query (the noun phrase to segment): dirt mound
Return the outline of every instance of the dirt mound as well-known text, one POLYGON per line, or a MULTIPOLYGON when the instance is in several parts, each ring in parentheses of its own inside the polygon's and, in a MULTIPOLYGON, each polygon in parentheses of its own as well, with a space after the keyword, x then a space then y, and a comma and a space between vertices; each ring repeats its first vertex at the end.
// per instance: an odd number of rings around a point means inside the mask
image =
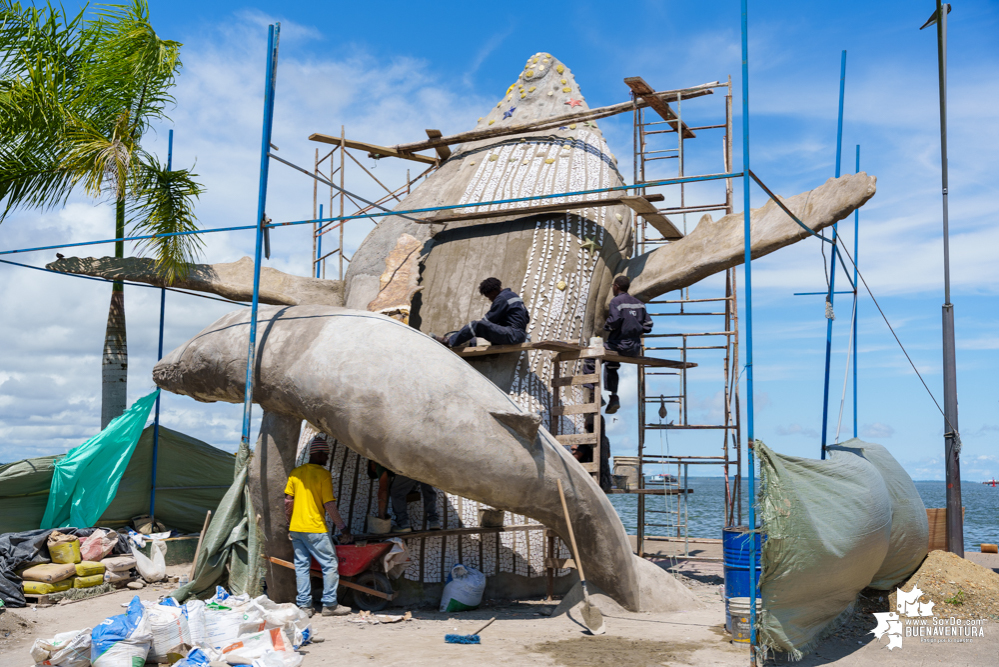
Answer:
MULTIPOLYGON (((900 587, 903 592, 911 592, 916 585, 923 593, 919 601, 935 603, 932 610, 935 617, 970 619, 984 619, 999 620, 999 573, 948 552, 936 550, 930 552, 916 573, 900 587)), ((895 610, 896 594, 893 590, 889 597, 889 609, 895 610)))
POLYGON ((31 623, 23 617, 9 610, 0 614, 0 648, 7 646, 24 635, 31 632, 31 623))
POLYGON ((631 667, 660 667, 665 661, 675 661, 688 662, 682 658, 703 647, 698 644, 649 640, 607 636, 590 637, 586 636, 568 640, 544 642, 531 647, 532 651, 550 655, 558 664, 573 667, 604 667, 608 665, 619 665, 631 667))

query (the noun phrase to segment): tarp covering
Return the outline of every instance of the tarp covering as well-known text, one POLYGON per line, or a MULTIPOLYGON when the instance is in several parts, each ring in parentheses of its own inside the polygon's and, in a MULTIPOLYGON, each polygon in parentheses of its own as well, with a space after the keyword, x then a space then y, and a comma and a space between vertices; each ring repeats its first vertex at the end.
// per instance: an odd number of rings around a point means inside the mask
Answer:
MULTIPOLYGON (((159 435, 157 478, 156 517, 167 526, 185 532, 200 532, 207 511, 214 510, 233 481, 234 456, 197 439, 161 425, 159 435)), ((55 463, 61 455, 29 459, 0 466, 0 534, 33 530, 39 527, 45 511, 55 463)), ((103 526, 120 527, 134 517, 148 513, 151 482, 153 428, 152 424, 144 429, 119 483, 115 498, 96 523, 103 526)))
POLYGON ((757 440, 756 451, 760 458, 763 484, 760 506, 763 530, 767 537, 762 550, 761 593, 764 605, 758 630, 761 644, 800 658, 813 644, 835 628, 852 611, 858 593, 877 579, 899 581, 917 568, 926 552, 925 536, 920 547, 917 513, 926 514, 911 479, 884 448, 855 440, 838 447, 827 447, 828 457, 825 461, 779 455, 757 440), (893 514, 898 517, 899 529, 893 531, 893 514))
POLYGON ((213 513, 210 524, 204 536, 191 581, 170 594, 180 602, 195 597, 204 599, 213 595, 216 585, 222 585, 235 594, 248 593, 252 598, 262 593, 263 564, 261 560, 261 544, 256 515, 251 501, 248 480, 248 465, 251 454, 247 444, 242 442, 236 455, 235 476, 231 486, 213 513))
POLYGON ((158 389, 137 401, 99 433, 82 444, 70 450, 67 455, 55 463, 47 506, 41 524, 41 528, 54 528, 60 526, 88 527, 94 525, 108 507, 115 496, 119 481, 124 473, 159 391, 158 389))

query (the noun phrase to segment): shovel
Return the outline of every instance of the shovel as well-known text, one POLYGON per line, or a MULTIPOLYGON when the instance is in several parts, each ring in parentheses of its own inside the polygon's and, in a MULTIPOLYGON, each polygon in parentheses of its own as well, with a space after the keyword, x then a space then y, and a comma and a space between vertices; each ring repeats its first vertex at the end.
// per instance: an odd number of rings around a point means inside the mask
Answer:
POLYGON ((557 485, 568 529, 574 560, 579 572, 584 600, 582 608, 582 614, 585 625, 593 635, 600 635, 606 632, 601 611, 590 602, 586 580, 583 567, 579 557, 573 530, 570 519, 561 480, 557 479, 557 485))

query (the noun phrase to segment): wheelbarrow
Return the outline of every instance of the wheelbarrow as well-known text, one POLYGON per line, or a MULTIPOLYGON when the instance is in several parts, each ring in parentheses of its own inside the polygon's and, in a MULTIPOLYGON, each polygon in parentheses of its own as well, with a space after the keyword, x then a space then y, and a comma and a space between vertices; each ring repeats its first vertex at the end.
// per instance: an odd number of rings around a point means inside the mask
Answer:
MULTIPOLYGON (((347 545, 335 545, 338 562, 339 581, 340 587, 352 590, 355 605, 365 611, 379 611, 386 607, 389 601, 394 600, 396 596, 388 577, 374 568, 379 561, 393 546, 391 542, 379 542, 347 545)), ((322 579, 321 568, 317 561, 313 558, 310 569, 312 577, 322 579)), ((294 570, 294 563, 269 556, 269 562, 294 570)))

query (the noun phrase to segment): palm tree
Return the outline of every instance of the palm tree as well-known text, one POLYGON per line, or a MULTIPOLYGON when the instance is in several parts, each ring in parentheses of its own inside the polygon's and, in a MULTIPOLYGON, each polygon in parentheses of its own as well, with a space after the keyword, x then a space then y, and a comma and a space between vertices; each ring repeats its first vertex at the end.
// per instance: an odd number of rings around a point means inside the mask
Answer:
MULTIPOLYGON (((124 238, 126 233, 157 234, 197 229, 193 206, 202 189, 188 170, 168 170, 140 144, 153 122, 167 118, 164 111, 174 100, 169 92, 181 67, 179 42, 161 39, 151 27, 147 0, 135 0, 129 5, 102 5, 97 13, 72 16, 50 5, 40 9, 5 0, 0 0, 0 203, 0 222, 17 207, 46 209, 62 205, 80 187, 88 196, 111 199, 115 206, 115 238, 124 238)), ((123 284, 113 283, 102 366, 102 428, 123 412, 126 406, 127 356, 123 284)), ((170 281, 184 274, 199 253, 201 242, 195 235, 151 239, 137 249, 155 254, 158 270, 170 281)), ((115 243, 115 258, 124 257, 124 241, 115 243)))

